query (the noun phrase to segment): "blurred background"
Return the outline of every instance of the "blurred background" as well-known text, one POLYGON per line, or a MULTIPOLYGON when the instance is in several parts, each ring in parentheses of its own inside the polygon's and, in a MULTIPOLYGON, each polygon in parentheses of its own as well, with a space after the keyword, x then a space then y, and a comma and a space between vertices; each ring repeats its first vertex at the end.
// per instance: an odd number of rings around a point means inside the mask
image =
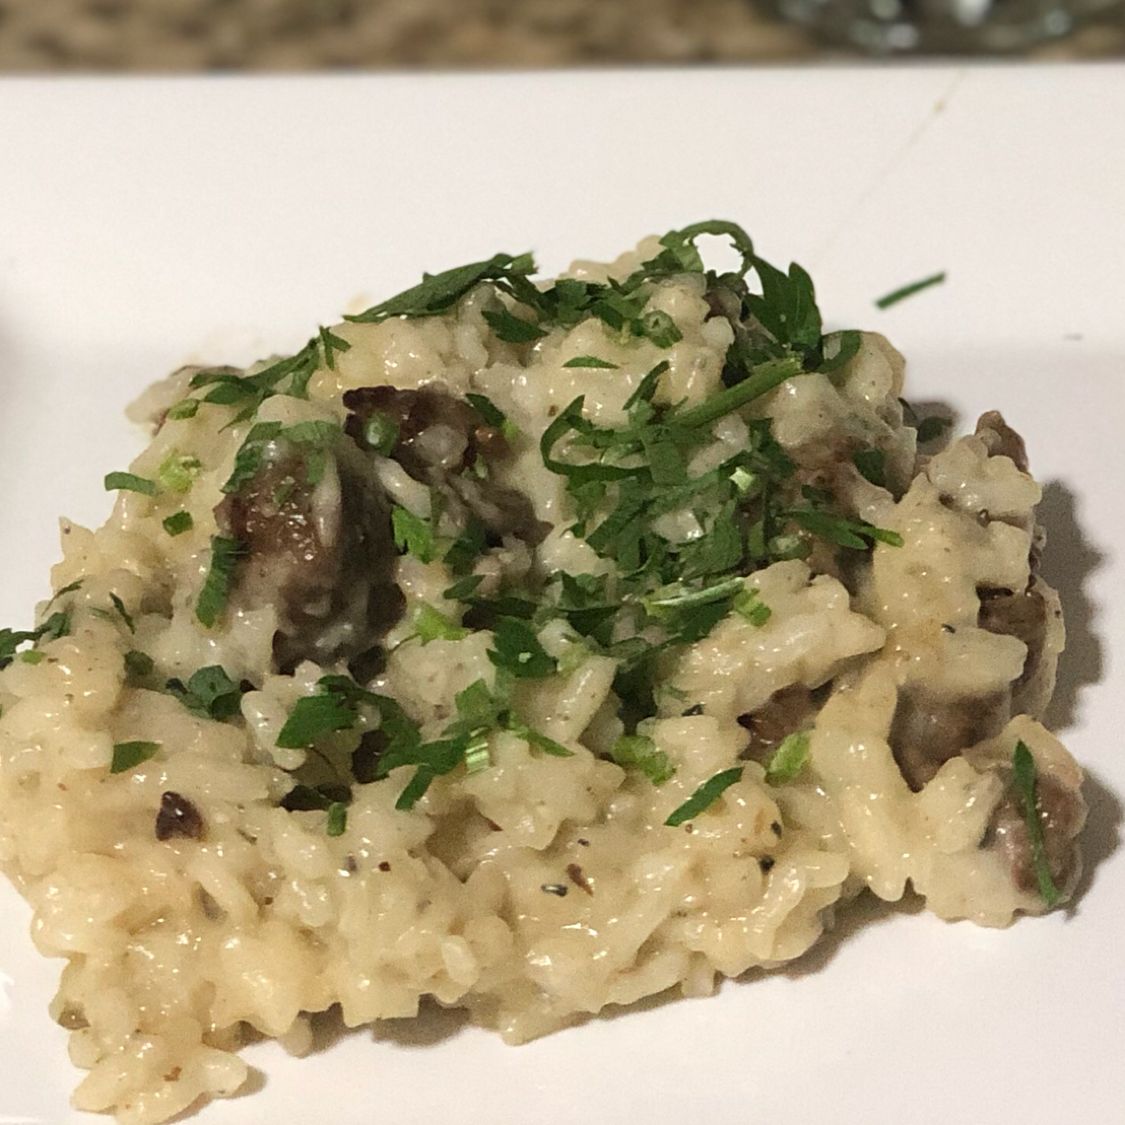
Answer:
POLYGON ((0 71, 143 71, 458 68, 520 68, 625 64, 680 64, 840 60, 866 55, 957 55, 975 53, 1066 59, 1125 57, 1125 5, 1118 0, 0 0, 0 71))

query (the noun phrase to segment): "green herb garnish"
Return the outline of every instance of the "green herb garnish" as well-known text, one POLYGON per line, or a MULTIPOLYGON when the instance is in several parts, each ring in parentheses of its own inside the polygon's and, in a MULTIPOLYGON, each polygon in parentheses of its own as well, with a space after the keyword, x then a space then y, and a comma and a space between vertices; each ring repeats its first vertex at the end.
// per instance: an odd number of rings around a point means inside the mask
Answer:
POLYGON ((905 285, 885 295, 874 302, 877 308, 883 310, 930 287, 943 283, 946 279, 945 270, 905 285))
POLYGON ((436 558, 436 549, 433 529, 430 521, 415 515, 405 508, 396 505, 392 512, 392 530, 395 545, 398 549, 415 557, 424 563, 431 563, 436 558))
POLYGON ((1026 744, 1021 739, 1016 746, 1013 757, 1013 770, 1015 784, 1023 811, 1031 849, 1033 865, 1040 895, 1048 907, 1052 908, 1062 901, 1062 895, 1054 881, 1047 855, 1037 791, 1037 772, 1034 758, 1026 744))
POLYGON ((741 779, 743 767, 739 766, 718 773, 698 787, 689 799, 675 809, 664 822, 666 826, 675 827, 694 818, 713 805, 724 791, 741 779))
POLYGON ((436 640, 458 640, 468 636, 469 630, 460 626, 429 604, 422 604, 414 615, 414 631, 411 636, 417 638, 424 645, 436 640))
POLYGON ((200 460, 196 457, 173 452, 163 461, 158 470, 156 480, 162 490, 180 494, 188 492, 202 468, 200 460))
POLYGON ((551 675, 556 669, 556 662, 542 647, 534 630, 526 621, 511 617, 500 617, 493 630, 493 647, 487 651, 488 658, 497 667, 519 678, 541 678, 551 675))
POLYGON ((194 526, 194 520, 192 514, 185 510, 180 510, 168 516, 162 521, 162 525, 167 534, 174 537, 191 530, 194 526))
POLYGON ((135 650, 129 650, 124 655, 124 666, 129 677, 134 680, 144 680, 153 673, 155 666, 153 659, 145 653, 135 650))
POLYGON ((647 736, 637 735, 619 737, 610 751, 610 755, 617 764, 625 768, 639 770, 656 786, 662 785, 674 775, 676 768, 671 762, 665 752, 657 749, 653 740, 647 736))
POLYGON ((205 627, 212 628, 225 611, 234 571, 244 552, 244 547, 237 539, 214 535, 211 539, 211 563, 196 603, 196 617, 205 627))
POLYGON ((185 683, 177 678, 169 680, 166 686, 169 693, 177 697, 188 710, 200 717, 220 721, 234 717, 239 713, 243 691, 242 687, 231 679, 221 665, 203 667, 191 675, 185 683))
POLYGON ((772 755, 766 769, 766 780, 773 786, 791 781, 800 773, 807 761, 810 747, 810 732, 795 732, 786 736, 772 755))
POLYGON ((605 360, 592 355, 580 355, 572 358, 561 365, 565 368, 619 369, 619 365, 605 360))
POLYGON ((161 747, 160 743, 149 741, 129 741, 114 744, 110 773, 115 774, 125 772, 154 757, 161 747))
POLYGON ((342 802, 333 802, 327 810, 326 833, 328 837, 338 837, 344 834, 347 826, 347 805, 342 802))
POLYGON ((107 491, 119 490, 136 492, 149 496, 155 496, 158 490, 156 482, 129 472, 114 471, 106 475, 104 479, 104 486, 107 491))

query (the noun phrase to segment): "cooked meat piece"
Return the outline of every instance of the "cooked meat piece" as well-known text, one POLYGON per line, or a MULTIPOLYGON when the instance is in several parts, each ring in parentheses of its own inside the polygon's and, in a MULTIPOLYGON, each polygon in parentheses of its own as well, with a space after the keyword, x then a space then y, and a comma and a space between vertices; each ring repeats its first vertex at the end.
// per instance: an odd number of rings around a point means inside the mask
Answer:
MULTIPOLYGON (((1039 718, 1051 697, 1059 654, 1064 644, 1061 614, 1057 594, 1038 576, 1041 536, 1034 536, 1030 557, 1031 578, 1025 590, 983 587, 976 590, 980 601, 978 626, 996 634, 1012 636, 1024 642, 1028 651, 1023 671, 1011 688, 988 697, 968 697, 952 700, 936 698, 919 685, 901 691, 890 740, 904 777, 915 791, 932 778, 943 763, 975 743, 998 733, 1012 715, 1028 714, 1039 718)), ((985 440, 990 456, 1008 456, 1022 472, 1029 467, 1023 439, 994 411, 982 415, 975 432, 985 440)), ((992 519, 986 511, 976 517, 985 525, 992 519)))
MULTIPOLYGON (((1055 887, 1065 896, 1072 891, 1080 873, 1080 854, 1076 841, 1086 819, 1086 806, 1080 792, 1066 786, 1049 774, 1040 774, 1037 783, 1037 808, 1043 835, 1045 856, 1055 887)), ((983 841, 985 845, 998 847, 1007 858, 1015 886, 1023 892, 1035 892, 1038 886, 1031 842, 1021 799, 1011 788, 997 807, 983 841)))
POLYGON ((524 493, 489 479, 465 474, 481 460, 489 462, 506 457, 510 451, 506 438, 497 428, 490 426, 470 404, 435 386, 406 391, 388 386, 349 389, 342 400, 350 412, 344 429, 365 451, 373 447, 367 436, 368 425, 376 414, 384 415, 396 424, 399 436, 389 455, 401 465, 411 477, 439 490, 448 502, 450 515, 465 524, 472 515, 484 525, 491 545, 497 545, 509 534, 535 546, 545 538, 550 526, 536 519, 531 502, 524 493))
POLYGON ((1025 444, 1021 436, 1007 424, 999 411, 989 411, 979 418, 975 432, 976 436, 983 438, 991 456, 1005 456, 1011 459, 1022 472, 1028 472, 1029 466, 1025 444))
POLYGON ((275 442, 260 471, 239 492, 226 497, 216 510, 219 528, 245 545, 247 555, 235 574, 234 602, 247 607, 275 606, 280 614, 273 649, 279 669, 285 673, 307 658, 325 665, 372 651, 403 610, 404 598, 392 580, 396 555, 392 538, 388 501, 361 454, 350 443, 342 442, 327 456, 320 479, 310 483, 308 455, 283 440, 275 442))
POLYGON ((424 481, 429 471, 436 469, 455 474, 473 466, 479 455, 489 459, 505 455, 508 451, 506 439, 496 428, 489 426, 468 402, 433 386, 406 391, 388 385, 347 390, 342 401, 349 412, 345 429, 362 449, 373 448, 365 433, 374 414, 384 415, 397 426, 398 436, 392 455, 413 478, 424 481))
POLYGON ((999 733, 1011 717, 1009 692, 1005 691, 983 696, 970 696, 952 700, 933 696, 920 684, 900 690, 890 736, 890 745, 903 776, 913 790, 918 791, 933 778, 942 764, 976 743, 999 733))
POLYGON ((978 623, 981 627, 993 633, 1013 636, 1027 644, 1028 652, 1023 671, 1012 687, 1012 713, 1028 713, 1038 719, 1048 703, 1053 690, 1059 654, 1064 642, 1061 612, 1057 594, 1035 574, 1037 559, 1033 554, 1032 580, 1025 590, 1017 593, 1006 589, 983 588, 977 591, 981 601, 978 623))
POLYGON ((174 837, 193 839, 201 839, 204 832, 204 823, 201 813, 192 802, 178 793, 167 791, 162 794, 161 804, 155 820, 154 832, 157 840, 166 841, 174 837))
POLYGON ((784 689, 774 694, 766 704, 757 711, 739 716, 738 723, 749 731, 750 739, 742 757, 763 761, 767 759, 787 735, 810 727, 818 711, 824 692, 822 688, 814 692, 803 685, 798 684, 784 689))
POLYGON ((530 500, 523 492, 488 481, 466 476, 448 476, 445 481, 449 492, 477 519, 484 525, 491 545, 497 545, 507 536, 513 536, 532 546, 540 544, 550 530, 550 525, 536 518, 530 500))

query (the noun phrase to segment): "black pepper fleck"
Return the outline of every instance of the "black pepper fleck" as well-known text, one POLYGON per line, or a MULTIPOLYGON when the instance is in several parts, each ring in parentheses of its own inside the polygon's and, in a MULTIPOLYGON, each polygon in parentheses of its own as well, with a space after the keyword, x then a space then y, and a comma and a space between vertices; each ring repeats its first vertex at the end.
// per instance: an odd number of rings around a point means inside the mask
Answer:
POLYGON ((389 862, 384 860, 380 862, 377 866, 379 871, 384 872, 388 872, 391 870, 391 866, 389 862))
POLYGON ((770 827, 775 836, 780 837, 782 834, 782 827, 779 821, 775 821, 771 823, 770 827))
POLYGON ((576 842, 581 846, 588 847, 590 846, 590 841, 585 838, 578 838, 576 842))
POLYGON ((546 893, 552 894, 558 897, 565 897, 568 892, 568 888, 562 884, 545 883, 541 885, 541 890, 546 893))
POLYGON ((763 874, 767 873, 775 866, 776 860, 771 856, 766 856, 759 858, 759 867, 763 874))
POLYGON ((951 635, 956 633, 956 628, 949 624, 944 624, 940 627, 944 633, 951 635))
POLYGON ((203 819, 199 811, 192 802, 178 793, 167 791, 162 794, 160 808, 155 819, 155 837, 161 841, 166 841, 174 837, 201 839, 204 832, 203 819))

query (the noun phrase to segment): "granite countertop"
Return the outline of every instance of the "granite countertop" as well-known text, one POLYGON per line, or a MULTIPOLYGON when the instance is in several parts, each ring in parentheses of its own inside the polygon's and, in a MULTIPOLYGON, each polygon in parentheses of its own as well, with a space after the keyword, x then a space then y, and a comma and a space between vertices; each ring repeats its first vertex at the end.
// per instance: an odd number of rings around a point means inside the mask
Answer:
MULTIPOLYGON (((320 67, 528 67, 605 64, 781 61, 843 56, 844 52, 828 50, 805 32, 765 16, 748 0, 0 0, 0 71, 109 70, 306 69, 320 67)), ((1066 58, 1125 57, 1125 9, 1031 54, 1035 57, 1066 58)))

